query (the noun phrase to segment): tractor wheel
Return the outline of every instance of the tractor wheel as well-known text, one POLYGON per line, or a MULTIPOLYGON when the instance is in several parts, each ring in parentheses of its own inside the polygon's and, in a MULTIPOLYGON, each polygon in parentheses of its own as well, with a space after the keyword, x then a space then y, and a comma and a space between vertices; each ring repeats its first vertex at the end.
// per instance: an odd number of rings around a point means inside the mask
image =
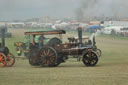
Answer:
POLYGON ((0 53, 0 68, 4 67, 6 64, 6 56, 2 53, 0 53))
POLYGON ((96 52, 99 57, 101 57, 102 51, 99 49, 97 49, 96 52))
POLYGON ((85 65, 88 66, 95 66, 97 64, 98 60, 97 54, 95 52, 91 51, 92 52, 86 52, 83 56, 83 60, 82 60, 85 65))
POLYGON ((40 52, 40 58, 41 62, 40 60, 42 68, 44 66, 48 66, 52 67, 53 66, 57 66, 59 64, 55 62, 57 62, 57 53, 55 49, 51 47, 45 47, 41 49, 40 52))
POLYGON ((13 54, 9 53, 7 57, 7 59, 6 66, 9 67, 13 66, 15 62, 15 58, 13 54))
POLYGON ((40 65, 39 62, 40 61, 39 58, 39 48, 35 46, 32 46, 30 49, 30 50, 27 55, 29 62, 30 65, 35 66, 39 66, 40 65))

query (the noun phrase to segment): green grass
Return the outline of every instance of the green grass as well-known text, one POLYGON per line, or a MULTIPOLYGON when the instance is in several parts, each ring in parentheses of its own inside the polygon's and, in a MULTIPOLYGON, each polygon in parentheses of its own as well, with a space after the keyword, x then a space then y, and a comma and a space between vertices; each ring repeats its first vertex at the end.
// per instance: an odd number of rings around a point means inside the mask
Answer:
MULTIPOLYGON (((85 67, 83 63, 81 62, 76 62, 76 59, 71 58, 66 62, 57 67, 53 68, 49 68, 47 67, 43 68, 30 66, 27 59, 23 59, 17 58, 14 66, 9 68, 5 67, 4 68, 0 68, 0 85, 128 85, 128 40, 102 36, 97 36, 96 38, 98 49, 99 47, 102 51, 102 55, 100 59, 99 57, 99 61, 96 67, 85 67)), ((21 30, 17 30, 13 31, 11 30, 9 31, 13 32, 13 37, 11 38, 6 39, 6 44, 9 48, 12 53, 15 54, 15 47, 13 46, 13 42, 18 41, 22 41, 24 36, 23 33, 25 31, 21 30)), ((66 37, 75 35, 76 36, 78 35, 74 32, 68 32, 66 36, 65 34, 66 37)))

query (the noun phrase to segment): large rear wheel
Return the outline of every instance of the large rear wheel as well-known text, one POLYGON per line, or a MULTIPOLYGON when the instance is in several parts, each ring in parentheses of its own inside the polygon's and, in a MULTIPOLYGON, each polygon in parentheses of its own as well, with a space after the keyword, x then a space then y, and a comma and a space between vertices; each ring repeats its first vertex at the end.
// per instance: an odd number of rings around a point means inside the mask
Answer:
POLYGON ((98 61, 98 57, 96 53, 92 51, 90 52, 86 52, 83 56, 83 63, 87 66, 95 66, 96 65, 98 61))
POLYGON ((55 49, 51 47, 45 47, 41 49, 40 52, 40 58, 41 66, 57 66, 58 64, 57 62, 56 64, 57 60, 57 53, 55 49))
POLYGON ((0 53, 0 68, 4 67, 6 64, 6 56, 2 53, 0 53))
POLYGON ((9 67, 13 66, 15 62, 15 58, 13 54, 9 53, 7 57, 7 59, 6 66, 9 67))

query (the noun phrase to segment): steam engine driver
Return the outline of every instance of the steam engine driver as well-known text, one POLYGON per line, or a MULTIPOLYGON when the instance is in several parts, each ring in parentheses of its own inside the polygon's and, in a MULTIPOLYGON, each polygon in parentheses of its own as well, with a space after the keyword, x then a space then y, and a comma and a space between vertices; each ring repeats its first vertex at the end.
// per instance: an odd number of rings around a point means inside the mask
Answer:
POLYGON ((43 36, 45 35, 40 35, 39 40, 38 38, 39 44, 39 48, 42 48, 43 46, 44 39, 47 39, 43 36))

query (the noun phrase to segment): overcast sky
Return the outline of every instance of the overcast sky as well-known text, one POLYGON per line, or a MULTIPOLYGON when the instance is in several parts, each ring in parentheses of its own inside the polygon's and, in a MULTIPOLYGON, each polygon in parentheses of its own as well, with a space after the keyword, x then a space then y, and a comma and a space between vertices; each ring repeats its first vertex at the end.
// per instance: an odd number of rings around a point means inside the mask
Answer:
POLYGON ((79 12, 78 10, 78 9, 82 9, 80 10, 84 12, 80 12, 86 17, 87 16, 92 16, 90 15, 97 16, 103 16, 101 15, 108 16, 128 16, 128 0, 0 0, 0 20, 8 20, 25 19, 37 17, 43 17, 48 16, 52 18, 62 18, 73 17, 75 16, 79 14, 79 13, 77 14, 76 11, 79 12))
POLYGON ((55 18, 66 17, 73 16, 75 10, 78 6, 79 0, 0 0, 0 19, 5 20, 21 19, 24 18, 38 17, 45 16, 50 16, 55 18))

